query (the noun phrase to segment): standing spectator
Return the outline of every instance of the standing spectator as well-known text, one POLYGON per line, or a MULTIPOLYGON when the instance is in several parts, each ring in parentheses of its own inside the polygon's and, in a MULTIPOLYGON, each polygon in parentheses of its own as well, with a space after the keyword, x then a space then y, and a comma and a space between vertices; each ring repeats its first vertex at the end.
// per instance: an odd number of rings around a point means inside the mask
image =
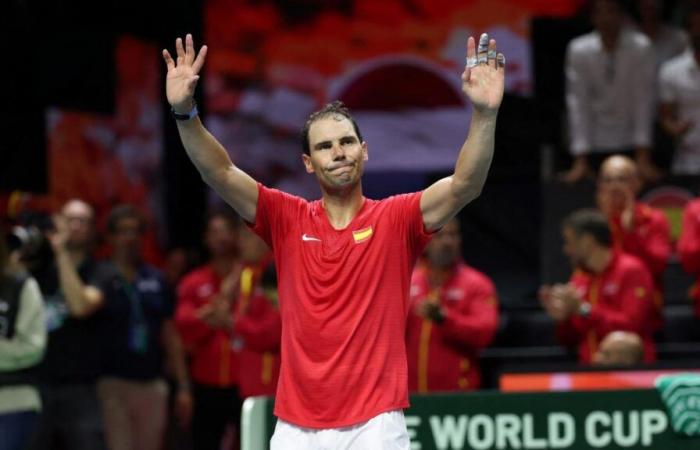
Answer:
POLYGON ((426 248, 424 262, 414 270, 411 281, 409 314, 406 333, 409 374, 409 390, 419 393, 478 389, 480 385, 480 372, 478 358, 478 351, 490 344, 496 332, 499 318, 496 293, 493 283, 487 276, 461 262, 461 236, 458 219, 452 219, 436 234, 426 248))
POLYGON ((35 280, 24 275, 11 272, 9 268, 9 253, 5 241, 5 234, 0 226, 0 450, 24 450, 30 437, 41 407, 40 395, 34 383, 34 369, 41 359, 46 345, 46 333, 41 293, 35 280))
POLYGON ((691 296, 695 305, 695 314, 700 319, 700 197, 687 204, 683 216, 682 228, 677 249, 681 264, 686 271, 698 279, 691 290, 691 296))
POLYGON ((172 295, 160 271, 143 263, 141 256, 141 238, 146 227, 140 213, 131 205, 120 205, 110 212, 107 225, 112 251, 111 259, 101 266, 97 275, 98 283, 104 295, 104 307, 100 313, 102 337, 102 371, 98 386, 98 394, 102 404, 108 446, 112 450, 160 450, 166 422, 167 396, 167 385, 163 378, 163 354, 167 355, 169 366, 175 373, 178 391, 176 402, 178 416, 183 426, 189 419, 191 401, 187 371, 181 343, 170 318, 173 307, 172 295))
POLYGON ((663 22, 663 2, 660 0, 636 0, 635 5, 635 14, 639 30, 647 36, 651 42, 655 57, 655 68, 657 72, 663 63, 678 55, 684 51, 688 43, 687 38, 683 30, 669 24, 663 22))
POLYGON ((700 5, 696 5, 687 12, 686 25, 690 41, 690 47, 683 53, 662 65, 659 78, 660 90, 660 119, 661 125, 665 132, 675 139, 676 145, 671 164, 672 173, 678 175, 695 175, 700 174, 700 120, 700 44, 700 5))
POLYGON ((636 200, 642 186, 636 163, 626 156, 615 155, 608 158, 602 164, 598 180, 596 199, 598 207, 608 219, 614 246, 629 254, 635 256, 644 263, 653 277, 654 285, 654 302, 657 327, 661 325, 663 301, 663 275, 672 250, 669 221, 662 212, 636 200))
POLYGON ((540 289, 540 299, 545 310, 557 323, 557 334, 564 344, 578 346, 579 360, 582 364, 591 364, 602 340, 613 331, 630 331, 639 335, 644 343, 644 362, 655 361, 655 345, 653 341, 654 321, 652 292, 653 288, 652 278, 644 264, 635 257, 614 248, 607 220, 600 212, 593 210, 581 210, 573 213, 565 219, 563 228, 564 250, 575 270, 568 284, 546 285, 540 289))
POLYGON ((570 124, 569 131, 571 139, 570 151, 574 159, 572 167, 563 176, 564 180, 572 183, 590 175, 600 156, 612 153, 625 153, 635 156, 644 179, 656 180, 660 174, 651 159, 652 117, 652 100, 649 95, 654 86, 654 65, 649 63, 654 58, 651 44, 646 36, 625 25, 625 15, 621 0, 593 0, 591 16, 595 31, 572 40, 568 47, 566 58, 566 99, 570 124))
POLYGON ((239 369, 238 355, 234 348, 233 317, 234 300, 237 296, 241 270, 236 253, 237 225, 234 217, 219 213, 208 218, 205 236, 205 244, 210 256, 210 262, 185 276, 178 287, 178 298, 176 314, 176 324, 191 358, 191 374, 193 382, 194 410, 192 430, 195 450, 218 450, 227 425, 232 424, 238 429, 241 405, 238 383, 239 369))
POLYGON ((43 409, 31 446, 35 450, 62 448, 81 450, 104 449, 103 423, 96 391, 96 381, 99 369, 99 325, 95 314, 103 306, 104 298, 94 280, 96 265, 92 255, 95 237, 94 224, 94 212, 91 206, 81 200, 74 199, 67 202, 54 219, 55 231, 48 234, 55 260, 47 268, 36 275, 44 297, 48 338, 46 354, 40 369, 40 375, 43 409))
POLYGON ((240 389, 243 398, 260 395, 275 396, 280 363, 279 355, 281 335, 281 319, 277 304, 277 279, 271 253, 263 240, 246 227, 239 232, 241 255, 244 265, 241 275, 240 290, 237 313, 235 320, 235 330, 242 344, 239 355, 240 361, 240 389))

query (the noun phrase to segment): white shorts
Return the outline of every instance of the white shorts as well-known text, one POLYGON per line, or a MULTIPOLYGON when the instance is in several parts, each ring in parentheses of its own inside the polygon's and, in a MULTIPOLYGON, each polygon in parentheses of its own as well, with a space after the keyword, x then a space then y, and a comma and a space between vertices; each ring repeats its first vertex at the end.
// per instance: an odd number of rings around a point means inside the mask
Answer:
POLYGON ((397 410, 380 414, 363 423, 347 427, 326 429, 314 429, 299 427, 278 419, 270 444, 270 450, 410 450, 410 443, 404 418, 403 411, 397 410))

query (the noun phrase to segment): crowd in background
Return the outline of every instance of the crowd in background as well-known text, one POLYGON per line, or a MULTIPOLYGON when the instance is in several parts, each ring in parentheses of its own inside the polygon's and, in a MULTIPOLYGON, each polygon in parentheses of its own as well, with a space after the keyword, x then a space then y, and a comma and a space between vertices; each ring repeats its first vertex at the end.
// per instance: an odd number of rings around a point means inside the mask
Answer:
MULTIPOLYGON (((9 240, 0 239, 0 450, 30 448, 142 450, 163 448, 168 423, 190 431, 192 449, 236 448, 242 401, 249 396, 274 395, 280 364, 279 346, 281 327, 274 262, 264 242, 227 211, 212 212, 207 218, 205 235, 206 261, 192 268, 186 255, 173 253, 165 272, 144 262, 141 239, 148 225, 139 210, 126 204, 113 208, 99 237, 109 248, 105 258, 94 256, 98 233, 92 208, 82 200, 71 200, 54 213, 38 237, 28 228, 6 229, 9 240)), ((674 249, 687 273, 700 278, 700 198, 686 205, 680 239, 674 245, 665 214, 637 200, 644 183, 657 181, 663 174, 653 155, 655 132, 670 135, 676 144, 669 168, 673 174, 700 175, 700 79, 700 7, 689 5, 683 20, 685 31, 660 22, 660 1, 638 0, 633 16, 626 14, 624 1, 597 0, 590 3, 594 31, 570 42, 566 62, 568 124, 573 165, 561 178, 570 184, 590 175, 597 177, 596 209, 573 211, 563 222, 564 251, 573 265, 569 283, 542 286, 538 294, 543 308, 556 324, 557 335, 562 344, 577 348, 580 364, 624 366, 656 361, 655 335, 663 322, 663 274, 674 249)), ((460 222, 455 219, 434 235, 412 276, 406 336, 410 390, 417 393, 472 390, 480 388, 479 351, 491 344, 500 326, 497 288, 488 276, 462 261, 460 222)), ((700 318, 700 289, 693 290, 696 317, 700 318)))

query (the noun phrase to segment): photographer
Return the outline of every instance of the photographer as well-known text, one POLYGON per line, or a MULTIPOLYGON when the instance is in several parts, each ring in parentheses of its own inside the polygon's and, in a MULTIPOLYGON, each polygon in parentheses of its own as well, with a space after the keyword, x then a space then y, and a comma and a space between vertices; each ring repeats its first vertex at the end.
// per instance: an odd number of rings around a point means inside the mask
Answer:
POLYGON ((46 321, 48 333, 48 344, 46 356, 40 370, 40 377, 44 407, 31 448, 36 450, 53 448, 58 445, 72 449, 104 449, 101 415, 95 385, 99 367, 99 337, 97 322, 93 315, 102 306, 103 298, 101 292, 89 284, 95 268, 92 252, 94 237, 94 212, 88 204, 80 200, 69 200, 54 219, 54 229, 45 233, 54 254, 45 269, 35 273, 45 299, 46 321))
POLYGON ((11 271, 9 262, 10 257, 3 233, 0 228, 0 287, 0 450, 19 450, 25 448, 26 442, 36 421, 41 405, 39 394, 33 383, 33 370, 41 359, 46 343, 46 335, 41 293, 35 280, 23 274, 11 271))

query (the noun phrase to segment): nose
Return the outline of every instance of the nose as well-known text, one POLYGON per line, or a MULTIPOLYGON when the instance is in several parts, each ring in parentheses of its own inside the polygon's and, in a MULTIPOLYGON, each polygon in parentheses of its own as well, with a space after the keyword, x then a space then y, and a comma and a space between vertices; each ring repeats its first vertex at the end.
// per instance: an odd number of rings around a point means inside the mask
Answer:
POLYGON ((341 160, 345 158, 345 152, 342 146, 338 143, 337 143, 333 145, 332 150, 332 154, 333 160, 341 160))

